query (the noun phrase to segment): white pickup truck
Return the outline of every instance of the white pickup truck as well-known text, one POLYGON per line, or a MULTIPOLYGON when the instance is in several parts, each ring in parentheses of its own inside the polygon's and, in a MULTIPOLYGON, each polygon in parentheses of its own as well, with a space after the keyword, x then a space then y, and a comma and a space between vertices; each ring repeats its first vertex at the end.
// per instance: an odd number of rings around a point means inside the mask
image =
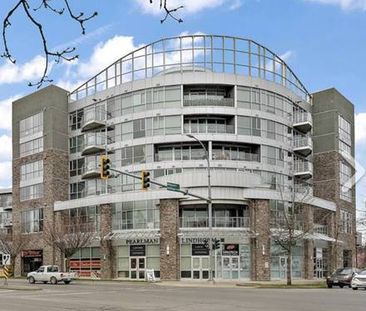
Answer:
POLYGON ((59 272, 59 267, 54 265, 47 265, 45 266, 41 266, 38 270, 28 273, 27 276, 29 283, 33 284, 36 282, 41 282, 45 283, 49 282, 52 284, 57 284, 58 282, 62 282, 65 284, 70 284, 70 282, 76 278, 75 273, 59 272))

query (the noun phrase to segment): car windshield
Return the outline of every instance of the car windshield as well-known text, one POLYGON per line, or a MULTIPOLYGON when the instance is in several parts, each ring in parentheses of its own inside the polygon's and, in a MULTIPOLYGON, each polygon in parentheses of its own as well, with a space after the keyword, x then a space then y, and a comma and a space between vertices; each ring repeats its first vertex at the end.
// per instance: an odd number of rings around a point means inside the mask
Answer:
POLYGON ((351 268, 344 268, 346 269, 342 269, 339 273, 340 274, 345 274, 343 275, 350 274, 353 272, 351 268))

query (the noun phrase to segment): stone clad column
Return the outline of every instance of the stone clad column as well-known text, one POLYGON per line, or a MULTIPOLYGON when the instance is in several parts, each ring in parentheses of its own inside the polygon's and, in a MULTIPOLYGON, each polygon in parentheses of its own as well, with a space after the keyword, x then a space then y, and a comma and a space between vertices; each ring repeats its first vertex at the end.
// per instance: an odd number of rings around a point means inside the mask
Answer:
POLYGON ((100 239, 101 261, 101 274, 103 279, 111 279, 115 277, 115 253, 114 249, 112 245, 112 240, 106 239, 105 238, 108 234, 112 232, 112 212, 111 210, 112 206, 108 204, 103 204, 105 205, 100 205, 100 239))
POLYGON ((180 246, 178 238, 179 222, 179 199, 161 199, 160 202, 160 280, 176 280, 180 279, 180 246))
POLYGON ((250 202, 251 224, 251 230, 253 234, 251 241, 251 256, 252 260, 251 267, 251 276, 252 280, 263 281, 270 280, 270 261, 271 257, 270 248, 271 239, 270 222, 270 213, 269 200, 253 200, 250 202))

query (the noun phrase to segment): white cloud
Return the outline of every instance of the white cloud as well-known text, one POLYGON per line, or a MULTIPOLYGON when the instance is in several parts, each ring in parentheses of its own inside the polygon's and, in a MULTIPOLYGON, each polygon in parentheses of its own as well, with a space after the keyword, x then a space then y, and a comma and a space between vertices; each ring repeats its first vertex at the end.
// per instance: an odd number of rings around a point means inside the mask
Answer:
POLYGON ((0 130, 12 131, 11 130, 12 122, 12 102, 20 98, 20 95, 16 95, 11 97, 4 100, 0 101, 0 117, 1 115, 0 130))
MULTIPOLYGON (((241 6, 241 0, 168 0, 168 8, 175 8, 183 5, 184 7, 180 12, 180 14, 194 14, 206 9, 211 9, 226 5, 229 10, 235 10, 241 6)), ((163 13, 160 9, 160 0, 154 0, 152 5, 148 0, 137 0, 137 3, 144 13, 156 15, 160 15, 163 13)))
POLYGON ((356 145, 360 146, 361 145, 366 145, 366 113, 359 113, 355 115, 355 141, 356 145))
POLYGON ((133 41, 133 37, 127 36, 114 36, 114 37, 105 42, 101 42, 97 44, 90 58, 87 62, 78 62, 77 65, 78 77, 84 77, 86 78, 91 77, 112 63, 128 53, 138 48, 133 41))
POLYGON ((12 162, 10 161, 6 161, 4 162, 0 162, 0 187, 7 188, 11 187, 12 166, 12 162))
MULTIPOLYGON (((16 64, 12 64, 10 61, 5 61, 0 67, 0 85, 3 84, 19 83, 25 81, 31 81, 39 79, 42 75, 44 70, 45 62, 45 57, 38 55, 28 62, 20 65, 16 64)), ((49 66, 49 72, 52 68, 51 62, 49 66)))
POLYGON ((0 161, 7 161, 11 160, 12 156, 12 137, 4 134, 0 136, 0 147, 1 145, 0 152, 0 161))
POLYGON ((316 2, 321 4, 330 5, 340 6, 343 10, 357 10, 357 9, 366 11, 366 0, 306 0, 304 1, 312 2, 316 2))

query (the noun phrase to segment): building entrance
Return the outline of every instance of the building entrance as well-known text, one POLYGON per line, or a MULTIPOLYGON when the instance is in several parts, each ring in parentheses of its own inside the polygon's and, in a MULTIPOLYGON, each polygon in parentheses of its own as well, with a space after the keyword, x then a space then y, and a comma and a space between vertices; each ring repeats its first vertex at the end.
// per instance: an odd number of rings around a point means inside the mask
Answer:
POLYGON ((43 251, 41 250, 25 250, 21 252, 22 262, 22 274, 25 275, 30 272, 35 271, 43 264, 43 251))
POLYGON ((239 279, 239 275, 240 265, 239 266, 240 261, 240 257, 238 256, 222 256, 222 277, 225 279, 239 279))
POLYGON ((192 271, 192 275, 193 279, 208 279, 209 277, 209 257, 207 256, 192 256, 192 265, 191 263, 192 271))
POLYGON ((146 257, 130 257, 130 279, 143 280, 145 279, 146 259, 146 257))
POLYGON ((287 257, 283 256, 280 256, 279 259, 279 271, 280 277, 281 279, 285 279, 287 276, 287 257))

